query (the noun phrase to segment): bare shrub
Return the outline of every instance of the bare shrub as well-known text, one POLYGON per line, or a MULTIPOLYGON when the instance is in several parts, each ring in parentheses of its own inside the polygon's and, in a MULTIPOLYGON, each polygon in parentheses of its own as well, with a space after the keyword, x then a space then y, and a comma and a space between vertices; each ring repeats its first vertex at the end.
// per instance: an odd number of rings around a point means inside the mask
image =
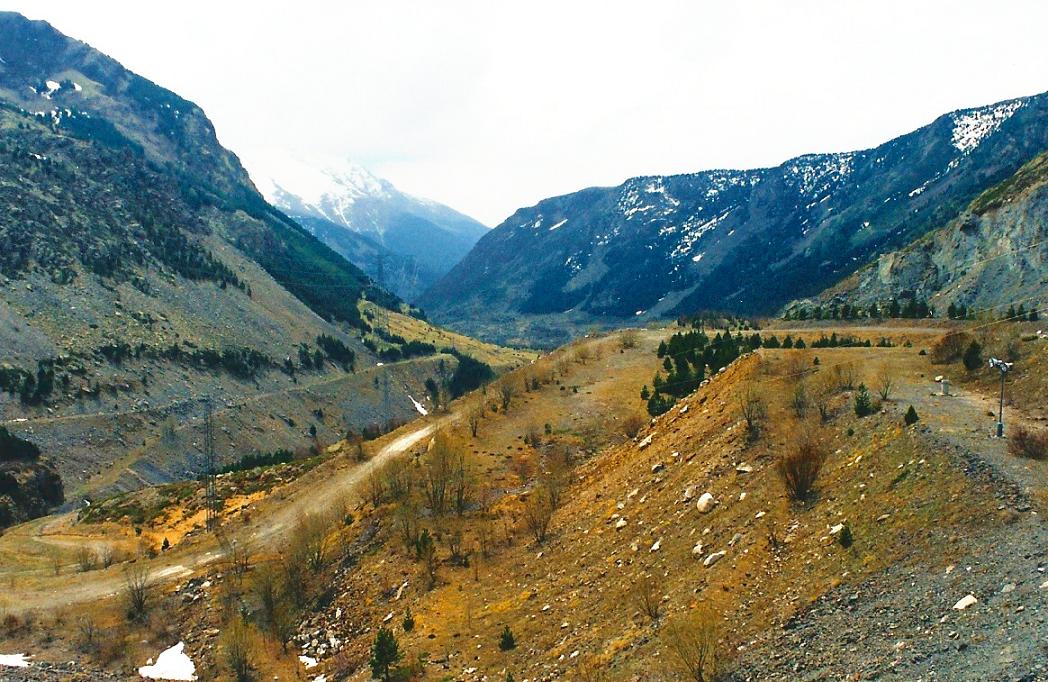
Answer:
POLYGON ((634 413, 625 417, 622 421, 622 431, 625 436, 630 439, 635 438, 642 429, 647 425, 648 421, 642 414, 634 413))
POLYGON ((377 507, 381 505, 385 498, 386 493, 386 489, 382 478, 378 472, 372 471, 367 478, 367 486, 369 498, 373 505, 377 507))
POLYGON ((1048 459, 1048 431, 1037 432, 1020 425, 1014 428, 1009 438, 1008 448, 1010 453, 1015 456, 1029 459, 1040 460, 1048 459))
POLYGON ((579 344, 574 352, 574 360, 576 363, 584 365, 592 359, 593 355, 592 351, 587 344, 579 344))
POLYGON ((253 679, 253 675, 250 660, 249 645, 246 628, 238 617, 226 630, 223 643, 223 652, 225 661, 236 682, 249 682, 253 679))
POLYGON ((851 362, 834 365, 833 370, 833 374, 835 381, 837 390, 840 391, 850 390, 854 388, 857 375, 856 367, 851 362))
POLYGON ((537 425, 529 424, 526 428, 523 436, 523 440, 525 444, 535 448, 541 447, 543 441, 542 432, 537 425))
POLYGON ((879 395, 882 401, 888 401, 895 386, 895 381, 894 377, 889 371, 885 369, 878 374, 876 388, 879 395))
POLYGON ((114 549, 109 545, 103 545, 98 554, 100 562, 103 568, 109 568, 115 561, 114 549))
POLYGON ((626 329, 621 332, 619 336, 619 344, 622 349, 626 350, 635 348, 638 343, 638 335, 636 330, 630 329, 626 329))
POLYGON ((77 624, 78 633, 77 646, 80 651, 86 653, 98 653, 100 642, 99 630, 94 619, 84 616, 78 619, 77 624))
POLYGON ((78 570, 81 572, 86 572, 94 570, 98 567, 98 561, 97 556, 88 545, 83 544, 78 547, 76 557, 78 570))
POLYGON ((822 445, 810 434, 805 433, 801 435, 791 449, 782 455, 777 464, 777 470, 785 485, 789 496, 793 500, 802 502, 808 499, 814 490, 814 485, 826 458, 825 451, 822 445))
POLYGON ((644 615, 652 621, 657 621, 661 614, 661 596, 659 586, 656 580, 650 574, 644 574, 635 581, 630 590, 630 596, 634 605, 644 615))
POLYGON ((415 485, 415 473, 409 460, 401 456, 390 461, 384 468, 383 475, 385 486, 392 500, 398 501, 408 498, 413 492, 415 485))
POLYGON ((952 332, 941 337, 932 347, 930 355, 931 362, 934 364, 947 364, 957 362, 962 358, 965 351, 971 343, 973 339, 971 335, 965 332, 952 332))
POLYGON ((715 618, 700 611, 692 611, 670 620, 662 630, 660 636, 663 642, 671 652, 680 672, 695 682, 711 682, 717 678, 717 632, 715 618))
POLYGON ((747 436, 750 441, 755 441, 760 437, 767 415, 767 409, 763 399, 751 388, 746 388, 738 397, 740 412, 747 425, 747 436))
POLYGON ((308 568, 315 573, 323 569, 329 558, 329 540, 328 536, 332 525, 328 518, 313 513, 300 518, 292 532, 292 540, 290 554, 292 560, 308 568))
POLYGON ((555 507, 548 490, 544 488, 537 488, 529 494, 524 506, 523 515, 526 527, 534 538, 537 544, 542 544, 547 538, 555 507))
POLYGON ((434 515, 443 515, 456 500, 455 492, 464 491, 467 484, 467 477, 463 452, 444 433, 439 433, 434 440, 431 447, 427 453, 423 464, 422 485, 427 505, 434 515))
POLYGON ((239 588, 245 574, 250 566, 251 561, 250 556, 246 549, 234 539, 230 538, 223 533, 218 536, 219 544, 227 562, 229 574, 239 588))
POLYGON ((516 389, 507 379, 499 383, 498 392, 502 411, 506 412, 510 406, 514 397, 516 394, 516 389))
POLYGON ((807 411, 811 404, 811 400, 806 383, 800 380, 794 387, 790 402, 790 406, 799 419, 803 419, 806 415, 807 411))
POLYGON ((467 419, 471 435, 474 439, 478 436, 480 424, 483 418, 485 413, 482 405, 478 405, 470 409, 467 415, 467 419))
POLYGON ((125 570, 125 588, 124 592, 127 610, 127 617, 132 620, 142 620, 147 614, 151 589, 148 568, 140 563, 132 563, 125 570))

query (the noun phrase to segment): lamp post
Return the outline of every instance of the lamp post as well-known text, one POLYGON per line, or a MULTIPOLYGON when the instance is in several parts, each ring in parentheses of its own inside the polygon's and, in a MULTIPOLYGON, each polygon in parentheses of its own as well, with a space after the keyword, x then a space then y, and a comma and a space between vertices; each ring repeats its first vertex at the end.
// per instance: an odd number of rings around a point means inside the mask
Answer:
POLYGON ((1002 438, 1004 434, 1003 415, 1003 411, 1005 384, 1005 379, 1013 364, 994 358, 990 358, 989 363, 989 367, 999 370, 1001 379, 1001 384, 998 421, 996 427, 996 437, 1002 438))

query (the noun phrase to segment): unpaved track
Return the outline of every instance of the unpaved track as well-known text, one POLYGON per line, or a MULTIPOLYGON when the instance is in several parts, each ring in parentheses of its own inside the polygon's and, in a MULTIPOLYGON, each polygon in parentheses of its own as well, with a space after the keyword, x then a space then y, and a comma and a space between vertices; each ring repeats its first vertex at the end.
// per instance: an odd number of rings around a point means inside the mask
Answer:
MULTIPOLYGON (((356 493, 361 482, 390 458, 401 454, 458 418, 455 413, 438 418, 420 419, 406 427, 364 464, 332 473, 328 467, 319 467, 293 485, 293 491, 277 504, 269 504, 267 513, 259 513, 252 524, 227 527, 227 536, 252 552, 271 551, 281 544, 281 537, 304 516, 329 510, 356 493)), ((6 585, 0 600, 0 606, 9 612, 56 608, 113 596, 123 589, 125 580, 122 566, 115 565, 107 569, 69 575, 34 575, 27 578, 19 576, 13 587, 6 585)), ((150 582, 160 584, 188 577, 201 568, 222 559, 223 555, 212 536, 201 536, 147 563, 150 582)), ((68 546, 69 536, 48 537, 44 530, 63 521, 63 517, 47 517, 16 528, 0 539, 0 556, 15 554, 42 554, 41 545, 68 546)))

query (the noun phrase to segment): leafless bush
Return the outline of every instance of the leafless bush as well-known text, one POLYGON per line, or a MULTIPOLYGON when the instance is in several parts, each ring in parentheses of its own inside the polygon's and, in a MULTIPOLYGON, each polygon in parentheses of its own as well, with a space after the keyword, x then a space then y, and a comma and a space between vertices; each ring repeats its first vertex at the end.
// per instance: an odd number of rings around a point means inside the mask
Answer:
POLYGON ((523 436, 523 440, 525 444, 536 448, 541 446, 543 441, 542 432, 539 427, 533 424, 529 424, 526 428, 523 436))
POLYGON ((99 649, 99 631, 95 621, 91 617, 83 616, 77 620, 78 637, 77 646, 80 651, 86 653, 97 653, 99 649))
POLYGON ((512 384, 507 380, 500 381, 498 392, 502 411, 506 412, 510 406, 516 393, 516 390, 512 384))
POLYGON ((466 470, 464 454, 445 434, 438 434, 424 460, 422 482, 427 505, 432 513, 439 516, 445 513, 454 503, 457 509, 463 509, 465 493, 468 486, 468 476, 466 470))
POLYGON ((625 350, 636 348, 638 341, 638 335, 635 329, 626 329, 621 332, 619 336, 619 343, 621 348, 625 350))
POLYGON ((631 439, 637 436, 648 422, 645 417, 637 413, 633 413, 625 417, 622 421, 622 429, 623 433, 626 437, 631 439))
POLYGON ((380 506, 385 499, 386 489, 382 477, 376 472, 372 470, 367 479, 367 487, 370 500, 375 507, 380 506))
POLYGON ((661 614, 661 596, 658 582, 651 575, 645 574, 637 579, 631 588, 630 593, 634 606, 652 621, 657 621, 661 614))
POLYGON ((555 509, 555 505, 549 494, 548 490, 544 488, 537 488, 530 493, 524 505, 523 515, 526 526, 538 545, 546 540, 555 509))
POLYGON ((131 563, 125 570, 125 596, 128 618, 132 620, 140 620, 144 618, 148 610, 151 584, 147 567, 140 563, 131 563))
POLYGON ((115 559, 114 551, 112 547, 108 545, 103 545, 98 554, 101 564, 103 568, 108 568, 114 563, 115 559))
POLYGON ((384 468, 384 483, 391 499, 395 501, 403 500, 410 496, 415 486, 415 473, 409 460, 401 456, 390 461, 384 468))
POLYGON ((833 368, 833 373, 835 380, 837 390, 840 391, 850 390, 854 388, 857 375, 857 371, 853 363, 848 362, 835 365, 833 368))
POLYGON ((577 346, 574 352, 574 361, 579 364, 585 365, 592 358, 593 354, 588 345, 582 344, 577 346))
POLYGON ((246 629, 238 617, 226 631, 223 644, 224 658, 236 682, 249 682, 253 679, 252 668, 250 663, 249 644, 246 629))
POLYGON ((795 386, 791 398, 790 405, 798 419, 803 419, 806 415, 811 403, 811 399, 809 395, 807 386, 805 382, 799 381, 795 386))
POLYGON ((895 380, 893 375, 887 370, 883 370, 878 374, 876 387, 882 401, 888 401, 895 386, 895 380))
POLYGON ((98 567, 98 558, 94 551, 86 544, 81 544, 77 550, 77 567, 80 572, 86 572, 94 570, 98 567))
POLYGON ((1008 448, 1010 453, 1015 456, 1029 459, 1040 460, 1048 459, 1048 431, 1037 432, 1020 425, 1013 428, 1009 439, 1008 448))
POLYGON ((794 446, 782 455, 777 464, 778 472, 786 487, 788 495, 795 501, 806 501, 813 491, 815 483, 826 458, 824 447, 812 435, 805 433, 800 436, 794 446))
POLYGON ((315 573, 320 571, 326 564, 329 558, 329 541, 328 536, 332 525, 326 517, 319 515, 311 514, 300 518, 292 532, 292 540, 291 555, 294 559, 307 567, 315 573))
POLYGON ((663 642, 672 653, 675 661, 683 674, 696 682, 711 682, 717 678, 717 632, 714 618, 699 611, 693 611, 672 619, 662 630, 660 635, 663 642))
POLYGON ((232 579, 236 582, 238 587, 242 581, 245 574, 250 566, 251 561, 250 556, 246 549, 235 540, 222 533, 219 537, 219 544, 228 565, 228 572, 232 579))
POLYGON ((738 398, 740 412, 747 425, 747 435, 749 440, 754 441, 760 437, 767 414, 767 409, 762 397, 751 388, 746 388, 738 398))
POLYGON ((473 438, 477 438, 479 431, 479 427, 485 413, 482 405, 478 405, 470 409, 467 416, 467 419, 470 431, 473 438))
POLYGON ((930 355, 931 362, 934 364, 947 364, 959 361, 962 357, 965 351, 971 343, 973 339, 971 335, 965 332, 952 332, 942 337, 933 345, 930 355))

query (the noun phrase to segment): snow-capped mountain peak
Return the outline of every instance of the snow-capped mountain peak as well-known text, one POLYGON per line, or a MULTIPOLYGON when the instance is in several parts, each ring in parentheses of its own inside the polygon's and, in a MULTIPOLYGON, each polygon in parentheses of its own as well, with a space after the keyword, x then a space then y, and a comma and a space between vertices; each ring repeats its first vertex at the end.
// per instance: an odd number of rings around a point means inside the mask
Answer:
POLYGON ((353 205, 361 199, 389 200, 399 193, 391 183, 375 175, 364 167, 347 160, 324 164, 312 164, 301 159, 289 156, 272 158, 248 163, 252 179, 268 201, 292 214, 322 218, 355 230, 351 212, 353 205))

